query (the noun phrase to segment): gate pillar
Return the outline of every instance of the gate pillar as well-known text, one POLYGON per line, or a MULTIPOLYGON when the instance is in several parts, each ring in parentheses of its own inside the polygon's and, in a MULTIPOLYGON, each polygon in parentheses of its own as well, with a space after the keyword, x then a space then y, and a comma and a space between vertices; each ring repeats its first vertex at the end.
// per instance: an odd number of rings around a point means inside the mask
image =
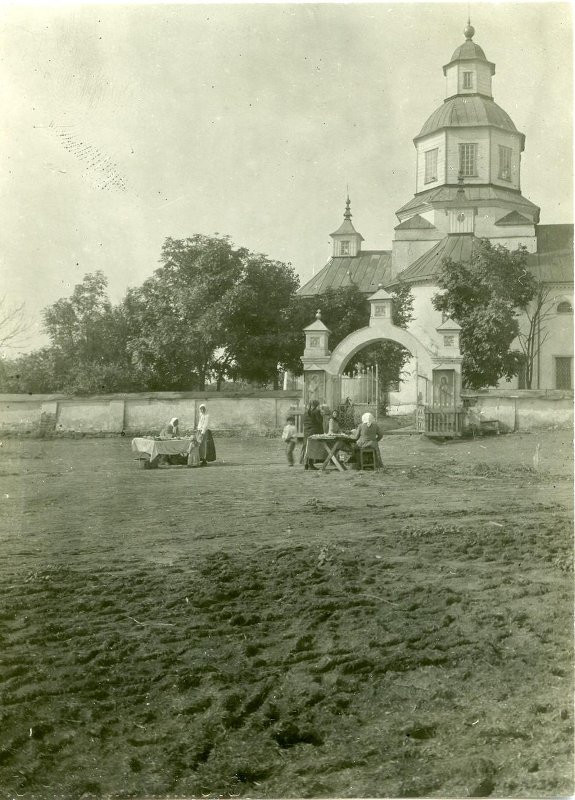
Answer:
POLYGON ((301 358, 304 370, 304 405, 314 400, 318 400, 320 404, 327 404, 331 406, 333 398, 333 381, 327 367, 330 360, 330 354, 328 348, 328 339, 330 332, 321 319, 321 311, 317 310, 315 322, 303 329, 306 337, 304 354, 301 358))

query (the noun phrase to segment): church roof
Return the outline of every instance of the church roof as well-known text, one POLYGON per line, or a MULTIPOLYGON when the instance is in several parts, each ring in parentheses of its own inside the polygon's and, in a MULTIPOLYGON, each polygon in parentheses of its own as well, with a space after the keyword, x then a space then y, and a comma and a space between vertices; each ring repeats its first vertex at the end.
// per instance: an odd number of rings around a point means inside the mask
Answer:
POLYGON ((340 235, 344 235, 348 234, 357 236, 363 241, 363 236, 356 231, 350 219, 346 218, 342 223, 338 229, 330 235, 333 236, 340 235))
POLYGON ((430 229, 436 230, 436 227, 431 223, 418 214, 415 214, 414 216, 402 222, 393 229, 398 230, 430 229))
MULTIPOLYGON (((480 186, 464 185, 466 199, 470 201, 505 201, 521 207, 534 216, 537 222, 540 208, 517 192, 487 184, 480 186)), ((411 211, 423 210, 429 204, 455 200, 459 187, 455 185, 443 185, 417 194, 396 212, 398 217, 411 211)))
POLYGON ((573 283, 574 277, 574 228, 572 224, 558 224, 554 225, 536 225, 537 252, 528 256, 528 267, 535 277, 546 283, 573 283))
POLYGON ((470 39, 468 39, 460 46, 455 50, 451 58, 451 62, 459 60, 471 60, 478 59, 488 61, 482 48, 470 39))
POLYGON ((323 294, 329 289, 335 289, 356 284, 361 292, 371 294, 377 290, 379 285, 389 283, 391 267, 391 251, 362 251, 359 255, 352 257, 334 257, 296 293, 300 296, 311 296, 323 294))
POLYGON ((517 128, 507 113, 490 98, 476 94, 456 95, 444 101, 443 105, 436 109, 427 120, 415 140, 444 128, 482 126, 491 126, 518 134, 517 128))
POLYGON ((533 225, 532 221, 527 218, 523 215, 516 211, 512 211, 498 220, 494 224, 497 226, 506 226, 529 225, 533 225))
POLYGON ((469 261, 480 240, 472 234, 450 234, 397 275, 396 282, 417 283, 435 280, 440 267, 444 259, 448 258, 454 261, 469 261))
MULTIPOLYGON (((573 283, 574 254, 573 247, 573 224, 564 224, 560 225, 536 225, 537 252, 528 255, 527 265, 531 272, 539 279, 546 283, 573 283)), ((480 240, 472 234, 450 234, 439 242, 399 274, 392 285, 399 281, 410 283, 430 282, 435 280, 441 264, 444 259, 467 262, 471 260, 472 255, 480 240)))

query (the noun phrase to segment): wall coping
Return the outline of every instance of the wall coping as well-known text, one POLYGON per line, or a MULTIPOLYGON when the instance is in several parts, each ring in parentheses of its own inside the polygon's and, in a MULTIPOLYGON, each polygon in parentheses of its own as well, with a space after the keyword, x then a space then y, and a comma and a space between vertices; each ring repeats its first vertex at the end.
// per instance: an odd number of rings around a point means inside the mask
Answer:
POLYGON ((461 399, 481 398, 534 399, 546 399, 550 400, 573 399, 574 395, 573 390, 555 390, 533 389, 529 390, 525 389, 518 390, 506 389, 496 389, 487 391, 478 390, 478 391, 463 390, 461 393, 461 399))
POLYGON ((157 392, 121 393, 98 395, 33 394, 0 394, 0 402, 71 402, 80 403, 85 402, 121 400, 128 401, 134 399, 144 400, 163 399, 169 400, 186 399, 203 400, 207 403, 213 400, 229 398, 243 398, 272 399, 276 398, 295 399, 299 400, 302 396, 301 390, 259 390, 255 389, 237 391, 227 390, 220 392, 157 392))

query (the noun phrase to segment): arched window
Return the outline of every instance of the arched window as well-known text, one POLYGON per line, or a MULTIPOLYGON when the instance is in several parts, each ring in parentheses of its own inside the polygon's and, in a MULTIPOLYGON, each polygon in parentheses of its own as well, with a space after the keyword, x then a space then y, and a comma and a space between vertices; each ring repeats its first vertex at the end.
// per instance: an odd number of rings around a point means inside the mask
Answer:
POLYGON ((557 313, 568 314, 573 314, 573 307, 571 303, 567 301, 562 301, 558 304, 556 309, 557 313))

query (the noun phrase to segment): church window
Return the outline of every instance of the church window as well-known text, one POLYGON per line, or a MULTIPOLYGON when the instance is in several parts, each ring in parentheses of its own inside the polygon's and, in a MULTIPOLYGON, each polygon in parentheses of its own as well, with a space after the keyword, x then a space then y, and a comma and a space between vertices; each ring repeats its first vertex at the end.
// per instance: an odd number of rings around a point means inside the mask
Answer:
POLYGON ((466 89, 472 89, 473 87, 473 73, 469 71, 465 71, 463 74, 463 88, 466 89))
POLYGON ((425 183, 433 182, 437 180, 437 168, 438 148, 436 148, 425 152, 425 183))
POLYGON ((349 240, 344 240, 340 242, 340 255, 344 256, 345 255, 349 255, 350 253, 350 244, 349 240))
POLYGON ((477 144, 474 143, 459 144, 459 171, 464 176, 477 176, 477 144))
POLYGON ((512 152, 511 148, 505 146, 499 145, 499 178, 503 180, 511 180, 511 156, 512 152))
POLYGON ((558 304, 556 309, 557 313, 568 314, 573 314, 573 308, 571 303, 567 301, 563 301, 558 304))
POLYGON ((569 390, 573 388, 572 379, 572 357, 555 357, 555 378, 556 388, 559 389, 569 390))

